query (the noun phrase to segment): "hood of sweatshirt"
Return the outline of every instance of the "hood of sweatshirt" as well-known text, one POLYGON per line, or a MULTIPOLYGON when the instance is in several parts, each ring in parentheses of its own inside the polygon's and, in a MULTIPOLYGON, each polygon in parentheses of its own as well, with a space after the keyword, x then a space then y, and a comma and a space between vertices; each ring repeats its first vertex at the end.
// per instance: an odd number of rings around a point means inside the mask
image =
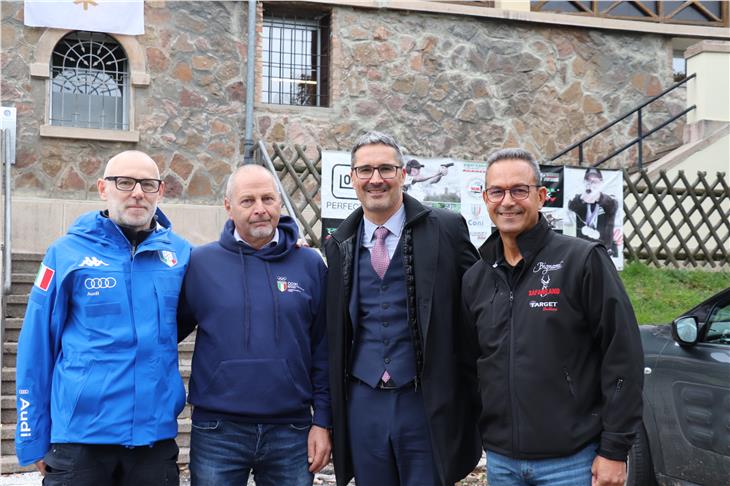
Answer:
POLYGON ((242 242, 236 240, 234 234, 235 224, 230 218, 225 224, 218 243, 225 249, 238 254, 241 267, 240 275, 243 292, 245 315, 244 314, 245 345, 247 349, 250 345, 251 325, 252 325, 251 306, 252 295, 261 290, 249 288, 247 281, 247 271, 258 267, 255 262, 247 259, 253 258, 262 261, 269 285, 267 285, 272 304, 272 309, 276 341, 278 342, 280 334, 280 324, 278 300, 280 296, 271 283, 273 281, 270 264, 274 264, 296 249, 296 244, 298 237, 298 227, 295 221, 290 216, 281 216, 277 227, 279 232, 278 242, 273 246, 265 246, 258 250, 242 242))

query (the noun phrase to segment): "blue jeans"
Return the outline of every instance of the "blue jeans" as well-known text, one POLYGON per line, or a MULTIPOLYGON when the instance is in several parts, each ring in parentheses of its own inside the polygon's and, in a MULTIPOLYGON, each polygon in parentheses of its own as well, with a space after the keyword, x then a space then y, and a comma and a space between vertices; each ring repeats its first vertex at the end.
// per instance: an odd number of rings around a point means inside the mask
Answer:
POLYGON ((514 459, 491 451, 487 451, 487 473, 489 486, 590 486, 592 479, 591 468, 596 455, 598 444, 593 443, 574 454, 566 457, 535 460, 528 460, 514 459))
POLYGON ((287 424, 246 424, 219 420, 217 421, 192 421, 190 456, 191 481, 193 486, 245 486, 252 470, 257 486, 312 486, 313 474, 308 471, 307 444, 310 424, 293 425, 287 424))

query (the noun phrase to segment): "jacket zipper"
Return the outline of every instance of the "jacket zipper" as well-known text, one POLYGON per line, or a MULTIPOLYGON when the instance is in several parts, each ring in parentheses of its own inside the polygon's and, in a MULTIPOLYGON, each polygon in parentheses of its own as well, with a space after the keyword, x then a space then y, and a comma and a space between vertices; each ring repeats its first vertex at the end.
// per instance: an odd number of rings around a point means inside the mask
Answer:
POLYGON ((514 359, 513 361, 515 343, 514 342, 513 315, 513 309, 514 293, 507 278, 498 269, 492 268, 495 272, 506 285, 509 290, 509 325, 510 341, 509 352, 508 375, 507 387, 510 404, 510 408, 512 416, 512 450, 517 451, 519 423, 519 418, 516 409, 516 399, 514 395, 513 377, 514 359))
POLYGON ((519 433, 519 416, 517 412, 516 399, 514 392, 514 378, 513 374, 514 366, 515 343, 514 316, 513 308, 514 294, 512 289, 508 282, 509 292, 509 315, 510 337, 510 352, 509 361, 508 384, 513 427, 512 432, 513 451, 518 451, 519 433))
MULTIPOLYGON (((509 322, 510 342, 508 372, 508 392, 510 399, 510 408, 512 415, 512 450, 516 452, 520 450, 519 441, 519 416, 517 408, 517 401, 515 396, 514 375, 515 334, 514 325, 514 289, 505 275, 500 271, 495 269, 496 272, 509 289, 509 322)), ((522 270, 515 281, 515 287, 520 283, 527 268, 526 261, 522 270)))

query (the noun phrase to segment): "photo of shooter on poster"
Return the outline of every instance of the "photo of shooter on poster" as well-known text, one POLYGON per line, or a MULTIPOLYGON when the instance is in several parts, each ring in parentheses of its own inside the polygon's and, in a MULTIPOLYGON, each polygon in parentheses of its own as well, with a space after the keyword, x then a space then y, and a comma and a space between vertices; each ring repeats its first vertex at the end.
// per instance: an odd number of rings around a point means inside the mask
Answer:
POLYGON ((566 193, 567 220, 564 226, 564 233, 588 240, 602 242, 619 270, 623 268, 623 210, 621 202, 623 195, 623 183, 621 171, 603 170, 594 167, 586 168, 572 168, 566 167, 564 174, 566 193))
POLYGON ((406 156, 407 161, 405 165, 406 176, 403 188, 404 192, 408 194, 429 206, 446 208, 458 212, 460 211, 460 205, 461 167, 455 167, 456 163, 449 159, 417 159, 406 156))

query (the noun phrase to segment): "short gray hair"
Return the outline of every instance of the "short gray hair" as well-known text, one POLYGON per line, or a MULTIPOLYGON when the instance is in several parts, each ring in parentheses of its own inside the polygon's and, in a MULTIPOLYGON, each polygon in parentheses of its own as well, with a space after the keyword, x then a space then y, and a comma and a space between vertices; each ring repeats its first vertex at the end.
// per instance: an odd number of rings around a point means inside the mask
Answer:
POLYGON ((504 148, 492 153, 488 158, 486 162, 486 170, 488 171, 491 166, 503 160, 520 160, 529 164, 535 178, 536 184, 539 186, 542 182, 542 177, 539 165, 531 153, 526 150, 519 148, 504 148))
POLYGON ((246 172, 257 171, 268 174, 271 178, 272 182, 277 194, 281 193, 279 186, 275 179, 275 175, 268 169, 262 166, 254 164, 245 164, 247 165, 242 165, 236 168, 227 180, 225 194, 226 198, 230 199, 232 195, 234 181, 239 172, 246 172))
POLYGON ((382 144, 390 147, 394 149, 396 160, 401 167, 404 163, 403 154, 401 148, 395 139, 395 138, 390 135, 376 131, 370 131, 358 137, 351 151, 351 166, 354 166, 355 160, 355 153, 362 147, 368 145, 382 144))

